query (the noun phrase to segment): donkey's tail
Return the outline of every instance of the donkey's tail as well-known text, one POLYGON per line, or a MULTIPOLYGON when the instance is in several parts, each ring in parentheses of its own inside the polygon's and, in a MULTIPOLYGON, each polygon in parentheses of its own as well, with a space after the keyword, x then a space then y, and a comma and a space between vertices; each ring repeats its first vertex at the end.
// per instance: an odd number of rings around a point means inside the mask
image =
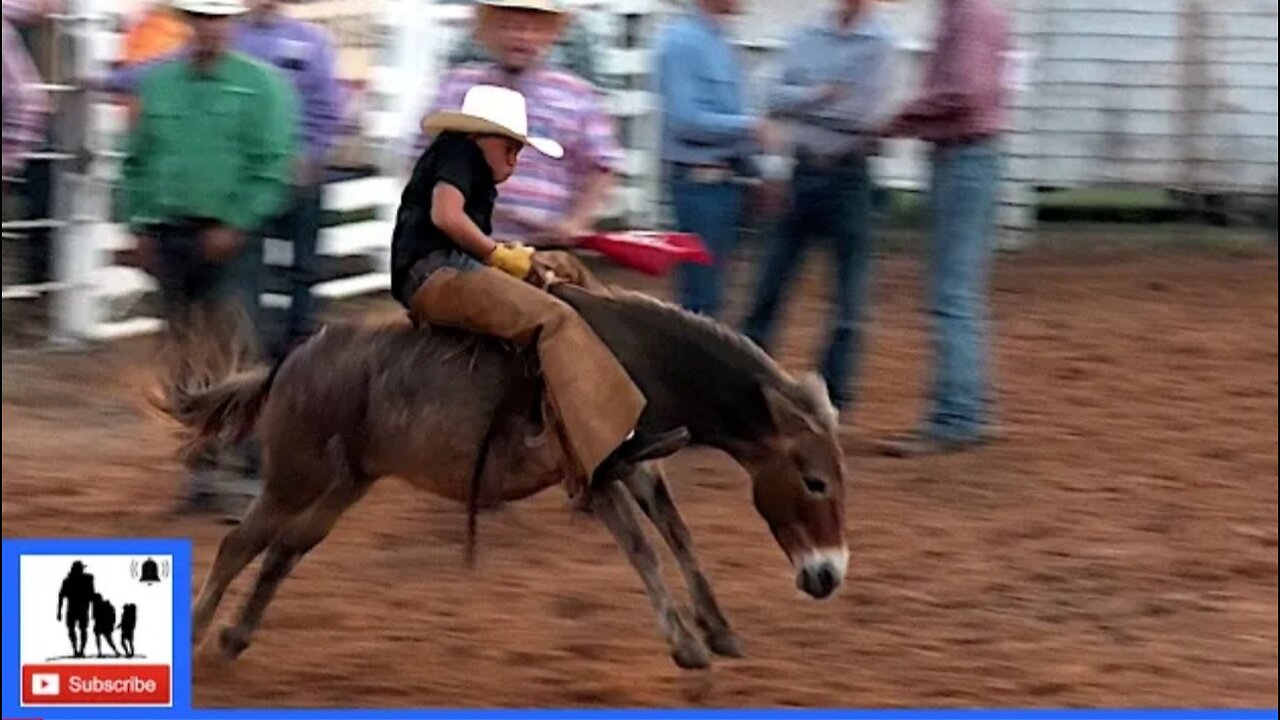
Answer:
POLYGON ((193 452, 215 440, 229 444, 240 443, 252 434, 281 365, 282 360, 271 367, 261 366, 236 372, 216 383, 202 387, 196 387, 183 383, 171 383, 163 393, 152 393, 148 398, 154 407, 186 428, 191 434, 184 444, 186 452, 193 452))

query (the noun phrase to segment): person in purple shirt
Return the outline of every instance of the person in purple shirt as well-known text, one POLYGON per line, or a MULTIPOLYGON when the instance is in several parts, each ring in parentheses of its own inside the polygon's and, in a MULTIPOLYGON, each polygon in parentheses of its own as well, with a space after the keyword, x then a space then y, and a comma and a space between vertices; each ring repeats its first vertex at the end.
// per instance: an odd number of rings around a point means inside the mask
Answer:
POLYGON ((270 235, 291 241, 294 258, 289 271, 291 302, 282 331, 267 349, 281 356, 290 347, 308 337, 314 329, 316 304, 312 289, 318 278, 317 246, 321 213, 321 195, 326 161, 340 124, 340 89, 337 81, 334 45, 328 33, 317 25, 285 16, 280 10, 280 0, 249 0, 250 11, 239 24, 234 39, 235 48, 276 67, 293 79, 301 105, 301 154, 296 160, 293 202, 268 231, 270 235))
MULTIPOLYGON (((290 241, 293 249, 293 260, 289 272, 291 302, 282 330, 265 338, 268 351, 279 356, 312 333, 317 308, 312 289, 318 278, 317 240, 321 215, 321 198, 326 160, 340 128, 341 91, 336 74, 336 51, 330 35, 318 25, 287 16, 280 10, 280 0, 248 0, 249 11, 239 20, 232 39, 233 50, 253 57, 274 67, 292 79, 300 104, 300 156, 296 159, 292 200, 281 215, 267 226, 266 235, 290 241)), ((144 74, 170 56, 114 71, 101 83, 101 89, 112 92, 130 93, 144 74)))
MULTIPOLYGON (((3 0, 3 166, 5 177, 23 170, 27 162, 26 154, 40 148, 48 123, 49 100, 47 94, 39 85, 42 81, 19 32, 11 23, 24 23, 38 17, 41 11, 37 3, 14 0, 3 0)), ((7 195, 8 183, 6 179, 5 188, 7 195)))
MULTIPOLYGON (((60 0, 3 0, 3 165, 4 175, 3 194, 7 199, 11 190, 22 197, 23 219, 33 220, 50 217, 52 210, 52 182, 51 161, 46 158, 30 158, 30 154, 51 149, 52 100, 42 85, 40 70, 34 63, 29 34, 40 35, 40 20, 61 8, 60 0), (10 180, 21 178, 17 188, 10 188, 10 180)), ((41 283, 51 279, 51 229, 37 226, 22 233, 24 264, 22 282, 41 283)), ((32 319, 42 324, 43 302, 48 298, 42 298, 40 303, 31 303, 32 319)))

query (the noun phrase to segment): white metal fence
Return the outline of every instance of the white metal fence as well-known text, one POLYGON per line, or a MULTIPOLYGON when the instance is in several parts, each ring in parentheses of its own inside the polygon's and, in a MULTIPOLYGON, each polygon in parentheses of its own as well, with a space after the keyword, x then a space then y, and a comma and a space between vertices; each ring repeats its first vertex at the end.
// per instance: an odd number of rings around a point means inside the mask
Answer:
MULTIPOLYGON (((141 270, 113 264, 114 253, 130 248, 134 242, 124 226, 112 221, 113 190, 119 178, 120 144, 127 119, 126 109, 69 81, 47 86, 71 98, 58 104, 53 135, 58 161, 54 169, 54 210, 51 217, 4 223, 7 236, 39 223, 53 227, 54 282, 4 287, 4 300, 19 300, 47 293, 52 297, 55 339, 70 341, 107 339, 156 331, 162 322, 157 318, 111 311, 124 301, 154 291, 154 280, 141 270)), ((321 203, 327 212, 345 214, 361 211, 374 217, 323 228, 317 251, 327 257, 367 256, 373 271, 324 281, 313 288, 318 297, 339 298, 379 291, 388 286, 390 217, 399 189, 393 177, 376 176, 326 184, 321 203)), ((72 4, 76 14, 54 18, 56 41, 74 67, 68 78, 99 77, 119 54, 118 9, 111 0, 81 0, 72 4)), ((268 237, 263 252, 268 266, 288 266, 292 261, 290 244, 268 237)), ((277 308, 288 306, 288 295, 268 292, 261 297, 264 307, 277 308)))
MULTIPOLYGON (((1005 240, 1018 245, 1033 228, 1035 186, 1125 183, 1276 192, 1276 8, 1274 0, 1243 0, 1228 4, 1193 0, 1004 0, 1013 19, 1018 48, 1011 80, 1014 92, 1000 221, 1005 240)), ((125 123, 122 110, 81 90, 69 79, 96 74, 117 55, 118 6, 113 0, 74 0, 72 13, 57 20, 67 78, 54 78, 48 88, 61 97, 55 135, 55 212, 37 220, 54 226, 54 283, 4 288, 5 301, 52 292, 57 336, 68 339, 100 339, 151 331, 160 325, 156 318, 112 314, 120 299, 149 291, 153 282, 142 272, 112 264, 111 254, 132 242, 120 226, 110 222, 111 187, 118 173, 117 145, 125 123)), ((376 0, 371 21, 384 46, 372 70, 364 112, 365 138, 382 159, 382 175, 329 184, 322 193, 325 210, 347 213, 361 209, 373 217, 323 229, 318 250, 327 257, 366 257, 373 270, 320 283, 314 292, 333 299, 386 289, 391 222, 408 162, 402 151, 442 70, 446 53, 470 27, 471 8, 466 5, 418 0, 376 0)), ((661 0, 578 0, 579 9, 599 32, 602 69, 614 79, 606 96, 626 152, 625 169, 606 214, 636 227, 660 225, 666 217, 658 180, 656 102, 649 89, 652 38, 675 4, 661 0)), ((757 84, 771 75, 771 56, 799 18, 809 18, 828 3, 810 2, 778 19, 779 4, 759 2, 739 26, 740 43, 757 84)), ((885 7, 899 32, 896 102, 916 88, 933 24, 923 0, 905 0, 885 7)), ((875 163, 879 182, 892 188, 919 188, 928 173, 921 144, 896 140, 875 163)), ((265 254, 268 265, 289 265, 289 245, 268 239, 265 254)), ((287 306, 288 296, 267 293, 262 300, 267 307, 287 306)), ((6 234, 24 227, 6 222, 6 234)))

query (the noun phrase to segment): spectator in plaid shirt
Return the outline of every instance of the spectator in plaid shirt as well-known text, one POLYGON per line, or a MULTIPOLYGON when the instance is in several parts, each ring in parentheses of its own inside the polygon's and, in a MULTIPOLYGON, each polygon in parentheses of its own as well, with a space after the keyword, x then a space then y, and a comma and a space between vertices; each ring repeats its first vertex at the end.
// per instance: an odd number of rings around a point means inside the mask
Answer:
MULTIPOLYGON (((27 154, 49 149, 49 123, 52 106, 48 95, 39 85, 42 79, 27 47, 30 36, 24 37, 24 32, 38 29, 36 23, 44 16, 60 8, 56 0, 3 0, 3 196, 8 200, 10 178, 21 178, 22 212, 26 219, 46 219, 51 213, 51 165, 48 159, 29 160, 27 154)), ((25 232, 23 280, 38 283, 50 280, 50 230, 46 227, 36 227, 25 232)), ((43 311, 38 304, 33 307, 37 316, 43 311)))
MULTIPOLYGON (((570 17, 555 0, 482 0, 477 7, 476 36, 495 60, 491 62, 468 63, 446 73, 427 112, 458 109, 467 90, 476 85, 495 85, 514 89, 526 96, 530 134, 564 139, 564 158, 558 162, 535 154, 523 159, 513 175, 504 185, 493 214, 493 237, 500 242, 522 242, 530 246, 572 244, 575 239, 589 232, 607 196, 613 175, 619 168, 623 155, 615 137, 612 119, 606 113, 595 86, 575 74, 548 65, 548 53, 570 17)), ((432 138, 419 132, 413 150, 419 157, 432 138)))
MULTIPOLYGON (((563 32, 554 42, 548 53, 546 60, 548 66, 560 68, 577 75, 599 88, 613 88, 613 77, 600 72, 597 61, 596 38, 587 24, 577 17, 572 17, 567 21, 563 32)), ((448 66, 452 68, 463 64, 493 62, 492 56, 473 34, 466 34, 448 55, 448 66)))
POLYGON ((42 145, 47 119, 48 100, 45 92, 37 86, 41 80, 21 39, 9 20, 9 6, 6 2, 3 24, 3 170, 6 178, 22 169, 25 163, 24 155, 42 145))

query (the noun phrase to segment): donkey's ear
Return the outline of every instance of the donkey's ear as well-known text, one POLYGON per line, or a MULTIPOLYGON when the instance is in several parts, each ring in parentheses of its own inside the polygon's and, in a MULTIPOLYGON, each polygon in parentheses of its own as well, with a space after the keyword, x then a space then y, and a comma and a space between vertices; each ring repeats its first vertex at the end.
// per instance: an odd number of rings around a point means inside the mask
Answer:
POLYGON ((792 436, 808 433, 821 433, 820 427, 817 422, 792 400, 771 387, 763 387, 762 391, 771 416, 780 433, 786 436, 792 436))
POLYGON ((818 372, 809 371, 802 374, 799 380, 799 385, 809 398, 811 407, 815 408, 824 424, 834 427, 839 425, 839 412, 832 403, 828 385, 824 377, 818 372))

